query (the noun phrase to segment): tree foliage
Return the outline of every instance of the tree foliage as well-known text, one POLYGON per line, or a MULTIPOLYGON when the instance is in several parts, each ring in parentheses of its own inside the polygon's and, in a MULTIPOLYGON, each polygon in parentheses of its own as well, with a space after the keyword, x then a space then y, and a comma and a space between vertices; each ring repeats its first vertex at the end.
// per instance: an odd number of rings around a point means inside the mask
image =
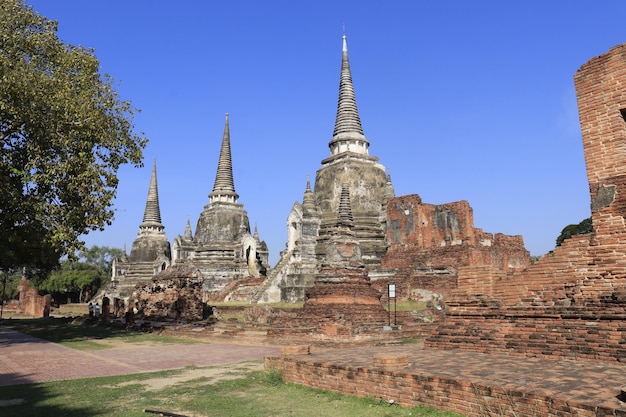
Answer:
POLYGON ((564 240, 574 235, 580 234, 584 234, 593 232, 593 226, 591 217, 582 220, 579 224, 571 224, 562 229, 561 234, 557 237, 556 242, 557 247, 561 245, 564 240))
POLYGON ((101 270, 103 274, 108 275, 111 273, 112 260, 116 257, 121 257, 124 252, 122 249, 116 248, 112 248, 105 246, 96 246, 96 245, 80 252, 79 259, 84 261, 85 263, 97 266, 101 270))
POLYGON ((0 291, 2 291, 2 298, 0 298, 0 302, 17 298, 18 294, 17 289, 23 272, 17 271, 0 271, 0 291))
POLYGON ((52 272, 49 277, 38 286, 38 290, 55 294, 79 293, 78 301, 82 302, 86 293, 92 295, 101 285, 106 278, 106 276, 97 265, 90 264, 85 262, 67 260, 62 263, 61 268, 52 272))
POLYGON ((54 266, 62 255, 71 255, 84 247, 80 237, 92 230, 101 230, 112 222, 114 213, 112 206, 118 184, 117 171, 123 163, 141 167, 143 150, 147 140, 140 134, 134 134, 133 118, 136 111, 128 101, 121 100, 113 88, 113 79, 99 72, 99 63, 92 50, 63 43, 56 37, 57 23, 41 16, 20 0, 1 0, 0 5, 0 179, 2 186, 0 203, 0 271, 26 266, 48 270, 54 266))
POLYGON ((80 251, 78 256, 78 260, 67 260, 62 263, 60 267, 49 274, 46 278, 35 281, 39 290, 63 297, 73 293, 77 295, 74 298, 81 302, 94 295, 110 275, 111 265, 114 258, 123 254, 123 249, 113 248, 105 246, 91 246, 93 247, 80 251))

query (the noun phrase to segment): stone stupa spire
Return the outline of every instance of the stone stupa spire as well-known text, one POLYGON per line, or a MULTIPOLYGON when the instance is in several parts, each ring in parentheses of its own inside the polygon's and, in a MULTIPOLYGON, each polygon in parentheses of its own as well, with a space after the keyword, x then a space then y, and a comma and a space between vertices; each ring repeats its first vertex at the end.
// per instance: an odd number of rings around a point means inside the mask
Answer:
POLYGON ((391 170, 387 169, 386 180, 384 195, 385 199, 385 205, 387 200, 395 197, 395 191, 391 180, 390 171, 391 170))
POLYGON ((229 120, 229 116, 227 112, 222 142, 214 186, 212 191, 209 195, 210 203, 219 202, 236 203, 239 196, 235 191, 234 186, 230 141, 229 120))
POLYGON ((329 147, 331 152, 331 156, 343 152, 349 151, 360 154, 368 154, 369 143, 364 134, 358 112, 349 63, 347 45, 346 35, 343 35, 343 42, 341 72, 340 80, 338 104, 335 125, 332 139, 329 143, 329 147))
POLYGON ((354 225, 349 192, 349 186, 347 183, 343 183, 342 186, 339 206, 337 222, 337 226, 343 226, 351 228, 354 225))
POLYGON ((303 202, 302 206, 307 212, 311 212, 316 210, 315 199, 314 194, 311 188, 310 183, 310 178, 307 174, 307 179, 305 192, 303 198, 303 202))
POLYGON ((188 215, 188 218, 184 233, 184 235, 183 235, 185 239, 191 241, 193 238, 193 234, 190 223, 190 218, 188 215))
POLYGON ((151 177, 147 199, 142 223, 140 225, 140 233, 145 232, 163 232, 164 228, 163 224, 161 222, 161 217, 159 203, 156 166, 156 157, 153 164, 151 177))

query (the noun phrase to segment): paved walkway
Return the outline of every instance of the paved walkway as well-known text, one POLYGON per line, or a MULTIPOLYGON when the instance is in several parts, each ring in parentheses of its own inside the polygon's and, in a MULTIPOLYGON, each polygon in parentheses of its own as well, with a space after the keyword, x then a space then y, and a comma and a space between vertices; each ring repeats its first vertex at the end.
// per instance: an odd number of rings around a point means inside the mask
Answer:
POLYGON ((296 360, 303 363, 326 364, 358 370, 373 368, 373 359, 375 354, 395 355, 408 355, 410 364, 397 372, 425 377, 446 378, 487 386, 498 387, 524 392, 541 392, 553 398, 559 398, 622 412, 621 416, 626 415, 626 403, 618 400, 622 388, 626 389, 626 365, 615 362, 598 362, 546 359, 490 354, 457 350, 424 350, 422 345, 408 344, 393 346, 363 347, 355 349, 340 349, 314 352, 309 355, 295 356, 296 360))
POLYGON ((268 346, 254 346, 223 343, 201 343, 182 345, 133 346, 89 351, 78 351, 5 328, 0 328, 0 386, 73 379, 127 374, 181 368, 188 366, 207 366, 253 360, 260 360, 267 355, 276 355, 280 352, 279 348, 268 346))
MULTIPOLYGON (((490 386, 500 386, 522 391, 542 391, 559 398, 617 411, 626 416, 626 404, 618 398, 626 384, 626 366, 620 363, 604 363, 551 360, 459 351, 426 351, 419 345, 408 344, 399 346, 359 347, 347 349, 314 349, 310 355, 294 357, 301 362, 321 364, 329 364, 356 369, 366 369, 372 366, 372 359, 376 353, 409 354, 410 365, 402 369, 403 373, 425 376, 445 377, 490 386)), ((91 377, 117 375, 180 368, 193 365, 207 366, 261 359, 265 356, 279 356, 280 348, 272 346, 255 346, 224 343, 203 343, 184 345, 132 346, 92 351, 78 351, 0 327, 0 386, 91 377)))

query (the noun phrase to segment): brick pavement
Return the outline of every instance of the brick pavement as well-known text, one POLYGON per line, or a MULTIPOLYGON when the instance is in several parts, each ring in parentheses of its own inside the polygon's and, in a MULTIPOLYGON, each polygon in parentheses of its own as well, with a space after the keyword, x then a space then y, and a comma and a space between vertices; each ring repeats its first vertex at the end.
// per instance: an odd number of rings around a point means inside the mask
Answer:
POLYGON ((5 328, 0 328, 0 386, 103 376, 118 375, 181 368, 188 366, 207 366, 253 360, 260 360, 267 355, 277 355, 280 349, 270 346, 255 346, 226 343, 200 343, 185 345, 131 346, 127 347, 88 351, 78 351, 5 328))
MULTIPOLYGON (((337 374, 339 370, 347 370, 350 377, 341 382, 346 385, 377 370, 373 363, 374 356, 381 354, 393 356, 409 355, 409 365, 401 368, 383 370, 386 380, 391 381, 395 375, 426 381, 455 381, 457 387, 475 386, 502 388, 509 392, 538 393, 552 400, 572 404, 581 404, 594 411, 584 415, 612 415, 626 416, 626 404, 618 398, 626 384, 626 366, 619 363, 583 362, 530 358, 451 350, 447 351, 425 350, 419 343, 395 346, 370 346, 341 349, 312 349, 312 354, 282 358, 296 363, 300 373, 313 366, 320 373, 337 374)), ((133 346, 92 351, 78 351, 0 327, 0 386, 38 382, 126 374, 180 368, 187 366, 207 366, 280 356, 280 348, 273 346, 255 346, 226 343, 202 343, 186 345, 133 346)), ((385 386, 379 385, 359 394, 377 398, 384 395, 385 386)), ((302 376, 322 381, 323 374, 302 376)))
MULTIPOLYGON (((477 407, 484 406, 484 400, 496 404, 500 396, 501 403, 491 408, 512 406, 512 402, 519 401, 548 403, 545 409, 552 409, 543 415, 626 416, 626 403, 621 401, 622 389, 626 389, 626 365, 615 362, 598 362, 563 360, 490 354, 458 350, 424 350, 421 344, 381 346, 329 350, 303 355, 282 357, 275 363, 273 358, 266 359, 266 366, 273 363, 284 369, 285 380, 317 388, 328 389, 352 395, 364 395, 375 398, 394 398, 402 404, 411 406, 421 403, 470 415, 484 415, 485 410, 474 412, 477 407), (408 357, 408 366, 381 368, 374 363, 374 355, 392 357, 408 357), (476 401, 468 397, 481 394, 482 398, 476 401), (480 393, 475 392, 480 386, 480 393)), ((526 412, 511 412, 513 416, 538 415, 534 409, 530 415, 526 412)))

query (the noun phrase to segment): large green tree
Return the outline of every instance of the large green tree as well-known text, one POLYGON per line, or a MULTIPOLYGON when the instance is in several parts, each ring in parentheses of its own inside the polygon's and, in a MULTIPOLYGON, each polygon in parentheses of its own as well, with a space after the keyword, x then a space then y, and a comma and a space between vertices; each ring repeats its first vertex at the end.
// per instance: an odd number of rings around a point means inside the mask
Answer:
POLYGON ((97 266, 105 275, 110 275, 111 273, 112 262, 115 257, 120 257, 125 253, 122 249, 105 246, 99 246, 95 245, 80 252, 79 258, 86 263, 97 266))
POLYGON ((62 262, 60 266, 46 276, 33 277, 34 284, 40 291, 52 294, 56 301, 71 300, 83 302, 92 297, 111 276, 111 266, 114 258, 120 256, 124 253, 122 249, 103 246, 93 246, 79 252, 76 260, 69 259, 62 262))
POLYGON ((24 266, 47 271, 57 264, 62 255, 71 255, 83 248, 82 236, 93 230, 101 230, 112 222, 114 213, 112 206, 118 184, 117 171, 123 163, 141 167, 146 138, 134 132, 133 119, 136 111, 128 101, 121 100, 113 87, 113 79, 100 72, 99 63, 92 50, 64 43, 57 38, 57 23, 41 16, 20 0, 1 0, 0 5, 0 182, 0 270, 12 270, 24 266))
POLYGON ((94 294, 105 280, 106 276, 97 265, 90 264, 85 262, 67 260, 62 263, 61 268, 52 272, 48 278, 38 285, 38 289, 42 291, 51 293, 56 301, 60 301, 60 297, 67 298, 68 303, 72 298, 72 294, 75 294, 75 299, 72 301, 83 302, 94 294))

